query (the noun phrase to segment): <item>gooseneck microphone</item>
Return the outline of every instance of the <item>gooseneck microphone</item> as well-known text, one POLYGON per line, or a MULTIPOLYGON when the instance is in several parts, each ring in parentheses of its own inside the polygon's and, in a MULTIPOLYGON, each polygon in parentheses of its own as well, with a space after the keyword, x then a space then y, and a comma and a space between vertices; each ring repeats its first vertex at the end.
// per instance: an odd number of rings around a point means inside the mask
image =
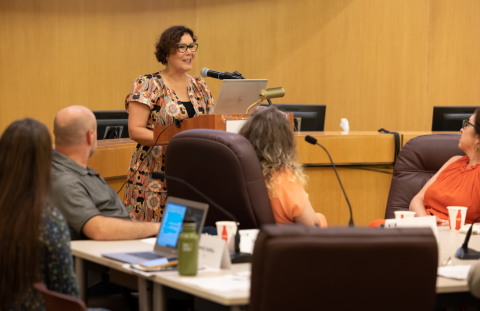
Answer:
POLYGON ((340 179, 335 166, 331 157, 329 153, 323 146, 319 144, 315 138, 309 135, 308 134, 305 138, 306 141, 311 144, 320 146, 327 154, 329 158, 338 180, 344 195, 347 203, 349 207, 350 215, 349 227, 354 227, 353 215, 350 203, 347 196, 340 179))
POLYGON ((220 206, 211 199, 189 183, 182 179, 167 175, 160 172, 153 172, 150 176, 154 179, 159 179, 163 182, 165 178, 171 180, 179 182, 185 185, 203 198, 211 205, 212 205, 231 219, 234 220, 237 225, 237 231, 236 229, 234 252, 230 252, 231 262, 234 263, 244 263, 251 262, 251 254, 245 253, 240 253, 240 244, 239 223, 234 215, 229 212, 220 206))
POLYGON ((202 77, 209 77, 222 80, 225 79, 244 79, 244 78, 239 72, 235 71, 234 73, 224 72, 220 72, 209 69, 205 67, 201 69, 200 73, 202 77))
POLYGON ((472 223, 472 224, 467 233, 463 244, 457 251, 455 255, 455 257, 456 257, 463 260, 467 260, 480 259, 480 252, 468 248, 468 243, 471 236, 473 227, 475 223, 479 218, 480 220, 480 216, 479 215, 472 223))

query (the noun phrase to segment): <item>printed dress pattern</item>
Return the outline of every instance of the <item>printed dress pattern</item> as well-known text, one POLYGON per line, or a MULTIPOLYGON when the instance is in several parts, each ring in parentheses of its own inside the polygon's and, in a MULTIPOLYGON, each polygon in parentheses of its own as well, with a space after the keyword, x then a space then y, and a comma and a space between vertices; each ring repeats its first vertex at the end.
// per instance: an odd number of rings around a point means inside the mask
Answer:
MULTIPOLYGON (((40 238, 42 250, 40 258, 31 258, 31 260, 40 260, 40 265, 37 274, 37 280, 45 283, 48 289, 54 291, 78 298, 79 294, 76 276, 74 272, 70 243, 70 232, 66 221, 62 214, 55 208, 47 206, 42 218, 42 223, 40 231, 40 238)), ((34 290, 32 285, 27 291, 25 295, 19 303, 3 310, 6 311, 21 311, 26 310, 45 311, 44 301, 39 291, 34 290)))
MULTIPOLYGON (((133 219, 151 222, 160 222, 163 215, 167 193, 166 184, 161 180, 151 178, 151 172, 165 172, 164 162, 165 146, 145 146, 138 144, 132 157, 127 175, 127 185, 125 189, 123 201, 129 215, 133 219)), ((151 130, 155 127, 167 125, 173 123, 175 119, 188 119, 188 113, 173 90, 169 89, 164 83, 160 72, 154 74, 142 75, 135 80, 130 93, 125 99, 125 107, 128 112, 128 104, 133 101, 147 105, 150 109, 150 114, 146 128, 151 130)), ((210 92, 204 80, 199 77, 188 76, 190 81, 188 89, 189 97, 195 111, 195 116, 212 113, 215 106, 210 92)))

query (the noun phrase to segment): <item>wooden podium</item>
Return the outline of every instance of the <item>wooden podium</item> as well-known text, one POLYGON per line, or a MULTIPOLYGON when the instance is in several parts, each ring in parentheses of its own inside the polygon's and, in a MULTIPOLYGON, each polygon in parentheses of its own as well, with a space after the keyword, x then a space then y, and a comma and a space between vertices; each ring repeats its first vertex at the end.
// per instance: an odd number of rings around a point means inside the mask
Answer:
MULTIPOLYGON (((210 129, 223 131, 227 131, 227 123, 231 121, 243 121, 249 119, 251 115, 249 114, 209 114, 183 120, 177 124, 173 124, 167 129, 168 125, 154 128, 154 140, 162 133, 157 142, 157 145, 166 145, 174 135, 186 130, 197 129, 210 129)), ((292 130, 293 132, 293 113, 287 113, 292 130)))

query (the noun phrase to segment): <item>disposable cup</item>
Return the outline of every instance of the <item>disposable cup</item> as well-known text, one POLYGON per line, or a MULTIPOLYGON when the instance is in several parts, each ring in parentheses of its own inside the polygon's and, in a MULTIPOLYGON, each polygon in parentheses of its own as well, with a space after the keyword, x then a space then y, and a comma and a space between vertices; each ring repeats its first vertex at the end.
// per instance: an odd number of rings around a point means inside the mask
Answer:
POLYGON ((450 229, 451 231, 455 231, 457 232, 464 226, 468 207, 454 206, 449 206, 447 207, 449 214, 449 223, 450 229))
POLYGON ((416 213, 412 211, 395 211, 395 217, 396 219, 409 218, 414 218, 414 217, 416 213))
POLYGON ((236 223, 233 221, 217 221, 216 223, 217 231, 217 235, 226 242, 229 251, 234 251, 235 241, 234 243, 237 227, 236 223))

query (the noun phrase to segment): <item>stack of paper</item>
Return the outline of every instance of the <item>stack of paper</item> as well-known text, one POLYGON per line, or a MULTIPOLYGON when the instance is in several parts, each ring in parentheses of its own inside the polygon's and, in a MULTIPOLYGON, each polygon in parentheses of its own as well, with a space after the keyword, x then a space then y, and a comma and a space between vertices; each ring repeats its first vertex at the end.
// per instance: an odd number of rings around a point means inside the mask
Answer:
POLYGON ((457 266, 446 266, 438 267, 438 271, 437 273, 438 275, 443 277, 455 279, 459 279, 464 280, 462 279, 467 279, 469 271, 471 266, 469 265, 459 265, 457 266))
POLYGON ((186 278, 182 279, 183 282, 203 288, 209 290, 227 292, 233 291, 248 290, 250 289, 250 278, 246 277, 231 275, 227 275, 219 277, 206 277, 186 278))

